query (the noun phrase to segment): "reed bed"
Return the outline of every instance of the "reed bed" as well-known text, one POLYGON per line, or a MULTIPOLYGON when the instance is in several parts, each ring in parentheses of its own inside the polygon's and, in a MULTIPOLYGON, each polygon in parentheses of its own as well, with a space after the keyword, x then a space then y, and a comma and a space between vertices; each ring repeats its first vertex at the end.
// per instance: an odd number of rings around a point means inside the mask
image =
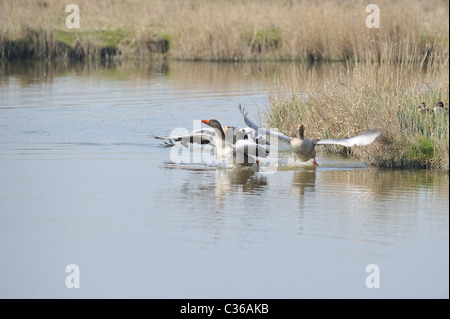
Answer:
POLYGON ((350 137, 361 133, 370 128, 384 128, 384 136, 371 145, 364 147, 355 147, 350 150, 336 146, 322 148, 327 152, 337 152, 351 154, 375 166, 394 168, 433 168, 449 170, 449 112, 440 114, 429 112, 424 114, 418 113, 418 107, 423 101, 431 109, 439 100, 448 106, 449 96, 449 62, 448 57, 433 56, 430 60, 423 59, 422 63, 416 63, 405 59, 400 64, 383 58, 379 61, 367 61, 343 64, 339 70, 325 80, 319 80, 313 69, 307 69, 301 65, 279 74, 275 83, 270 89, 270 107, 262 112, 263 123, 268 127, 276 128, 291 136, 297 136, 296 127, 301 123, 305 125, 307 138, 337 138, 350 137))
POLYGON ((415 57, 435 51, 448 55, 449 31, 449 2, 440 0, 393 1, 385 0, 377 1, 380 11, 380 28, 367 29, 365 22, 368 15, 365 10, 369 2, 365 0, 344 0, 336 1, 314 0, 215 0, 104 0, 94 1, 82 0, 76 1, 80 8, 80 29, 66 29, 65 20, 68 14, 65 10, 66 3, 56 0, 0 0, 0 55, 4 58, 39 58, 68 57, 74 59, 89 57, 145 56, 195 60, 254 60, 258 59, 328 61, 365 58, 368 50, 379 56, 387 50, 393 55, 386 57, 393 60, 415 53, 415 57))

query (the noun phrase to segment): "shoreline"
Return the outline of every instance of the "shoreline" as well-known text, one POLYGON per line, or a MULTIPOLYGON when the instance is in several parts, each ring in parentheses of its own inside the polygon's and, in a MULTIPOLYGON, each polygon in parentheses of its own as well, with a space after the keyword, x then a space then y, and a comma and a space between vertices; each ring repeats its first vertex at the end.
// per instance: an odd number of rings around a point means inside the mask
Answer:
POLYGON ((60 59, 77 61, 90 60, 111 60, 135 59, 219 62, 291 62, 314 63, 326 63, 364 61, 369 60, 373 61, 383 59, 390 61, 401 62, 405 60, 410 61, 422 62, 433 56, 439 56, 440 59, 449 57, 449 49, 433 42, 416 43, 403 52, 397 52, 394 48, 396 44, 385 43, 383 49, 372 49, 365 52, 363 56, 344 54, 340 56, 311 53, 295 53, 287 54, 277 47, 273 47, 269 50, 254 51, 251 46, 239 54, 231 52, 218 56, 201 54, 183 55, 173 48, 171 36, 164 34, 160 35, 154 34, 150 36, 139 36, 129 30, 72 31, 59 30, 27 29, 24 36, 13 38, 0 34, 0 60, 51 60, 60 59))

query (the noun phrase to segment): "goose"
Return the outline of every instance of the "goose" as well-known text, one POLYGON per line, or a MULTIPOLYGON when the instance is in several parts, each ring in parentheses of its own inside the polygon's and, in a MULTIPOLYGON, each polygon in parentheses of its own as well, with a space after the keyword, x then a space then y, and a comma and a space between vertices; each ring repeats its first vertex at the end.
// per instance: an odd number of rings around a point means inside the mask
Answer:
POLYGON ((437 102, 435 106, 433 108, 433 112, 436 113, 444 113, 448 112, 448 108, 444 106, 443 102, 439 101, 440 102, 437 102))
MULTIPOLYGON (((189 134, 172 136, 164 136, 152 135, 156 139, 162 140, 165 142, 159 146, 166 148, 171 147, 175 145, 180 144, 185 147, 189 147, 189 144, 199 144, 203 145, 208 144, 215 146, 214 142, 216 137, 215 130, 211 127, 207 128, 202 128, 194 131, 189 134)), ((225 135, 225 140, 232 142, 234 144, 238 141, 248 139, 249 137, 253 140, 258 144, 268 145, 269 143, 264 137, 258 136, 256 131, 250 127, 242 128, 235 126, 222 126, 223 131, 225 135)))
POLYGON ((259 127, 247 117, 247 114, 240 104, 239 107, 244 118, 245 123, 260 133, 264 134, 273 135, 286 142, 289 143, 294 158, 303 162, 313 159, 312 166, 319 166, 315 160, 316 154, 315 146, 330 144, 341 145, 347 147, 368 145, 375 141, 383 132, 381 129, 371 129, 362 134, 352 138, 334 139, 327 139, 323 140, 317 139, 307 140, 304 136, 305 127, 301 123, 298 127, 299 137, 289 137, 281 133, 268 130, 259 127))
POLYGON ((259 167, 259 162, 258 157, 267 158, 269 151, 255 142, 251 138, 241 139, 233 143, 226 139, 226 135, 220 122, 214 119, 209 119, 207 120, 201 120, 202 123, 211 127, 215 132, 215 136, 216 138, 214 142, 215 146, 215 154, 217 158, 225 159, 229 162, 231 161, 234 163, 244 165, 250 165, 254 163, 259 167))

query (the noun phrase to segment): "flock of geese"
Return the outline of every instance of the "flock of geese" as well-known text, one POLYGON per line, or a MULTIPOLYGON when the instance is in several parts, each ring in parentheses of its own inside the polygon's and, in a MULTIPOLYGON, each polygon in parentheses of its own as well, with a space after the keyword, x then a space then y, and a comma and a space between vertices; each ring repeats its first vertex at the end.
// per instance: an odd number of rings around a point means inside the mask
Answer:
POLYGON ((214 119, 201 120, 202 123, 208 126, 199 130, 194 131, 187 135, 171 136, 153 136, 157 139, 164 141, 161 147, 171 147, 177 145, 188 147, 192 144, 211 145, 214 149, 214 154, 217 159, 225 160, 234 164, 248 166, 260 165, 259 159, 268 157, 270 148, 270 142, 268 137, 272 136, 289 144, 294 159, 303 162, 307 162, 312 160, 312 166, 318 166, 315 158, 316 154, 315 146, 320 145, 333 144, 348 147, 369 145, 375 141, 382 133, 382 129, 371 129, 360 135, 351 138, 335 139, 305 139, 305 129, 304 125, 298 125, 298 137, 290 137, 278 132, 273 131, 260 127, 248 118, 244 108, 239 105, 239 108, 248 127, 242 128, 234 126, 222 126, 220 122, 214 119))

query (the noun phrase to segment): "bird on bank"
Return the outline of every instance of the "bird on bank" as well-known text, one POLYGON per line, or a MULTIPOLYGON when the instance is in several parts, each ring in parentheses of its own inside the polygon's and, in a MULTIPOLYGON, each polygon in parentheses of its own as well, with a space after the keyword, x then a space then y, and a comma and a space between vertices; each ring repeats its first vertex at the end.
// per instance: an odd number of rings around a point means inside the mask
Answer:
POLYGON ((430 111, 428 107, 427 109, 425 102, 422 102, 418 107, 418 111, 420 114, 424 114, 429 112, 430 111))
POLYGON ((261 134, 266 134, 275 136, 289 144, 294 158, 303 162, 306 162, 312 159, 313 166, 319 166, 315 160, 316 154, 315 146, 320 145, 324 145, 328 144, 341 145, 347 147, 368 145, 375 141, 382 133, 382 129, 371 129, 360 135, 351 138, 335 139, 326 139, 322 140, 318 139, 313 139, 309 140, 304 137, 305 128, 303 124, 298 125, 298 129, 299 137, 290 137, 278 132, 271 131, 266 129, 260 128, 246 116, 247 114, 240 104, 239 107, 244 118, 245 123, 257 131, 261 134))
POLYGON ((434 106, 432 111, 435 113, 440 114, 448 112, 448 108, 444 106, 443 102, 439 101, 440 102, 437 102, 435 106, 434 106))

